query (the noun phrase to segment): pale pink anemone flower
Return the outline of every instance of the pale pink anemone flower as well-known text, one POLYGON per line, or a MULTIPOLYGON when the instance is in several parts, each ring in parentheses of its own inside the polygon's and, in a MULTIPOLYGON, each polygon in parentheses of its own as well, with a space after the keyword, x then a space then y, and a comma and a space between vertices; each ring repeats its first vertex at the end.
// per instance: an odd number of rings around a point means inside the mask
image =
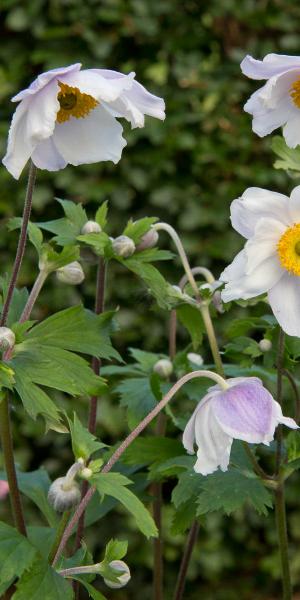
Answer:
POLYGON ((226 380, 228 388, 224 390, 218 384, 209 388, 207 393, 197 406, 192 416, 186 425, 183 436, 183 445, 189 453, 194 454, 194 443, 198 446, 197 455, 197 460, 194 466, 195 471, 204 475, 211 474, 219 468, 225 472, 228 468, 233 438, 250 443, 261 443, 268 445, 274 438, 275 429, 280 422, 293 430, 299 428, 292 418, 284 417, 279 403, 275 401, 270 393, 263 385, 260 379, 255 377, 244 378, 239 377, 226 380))
POLYGON ((246 56, 241 64, 242 72, 251 79, 260 80, 266 80, 265 84, 253 93, 245 105, 244 110, 253 116, 252 128, 255 133, 261 137, 265 136, 283 125, 283 135, 288 146, 294 149, 300 142, 300 57, 274 54, 267 54, 262 61, 246 56))
POLYGON ((3 500, 8 495, 9 491, 9 486, 6 480, 0 480, 0 500, 3 500))
POLYGON ((105 69, 95 69, 81 70, 81 64, 75 64, 70 66, 51 70, 40 75, 25 89, 12 98, 12 102, 20 102, 13 116, 9 133, 7 153, 3 160, 4 165, 15 178, 19 177, 27 161, 31 158, 36 167, 50 171, 56 171, 64 168, 68 163, 74 165, 93 163, 100 161, 110 161, 117 163, 120 159, 126 141, 122 136, 123 129, 117 118, 123 117, 131 123, 132 128, 144 126, 144 116, 149 115, 162 120, 165 118, 165 105, 162 99, 150 93, 134 79, 136 73, 125 75, 119 72, 105 69))

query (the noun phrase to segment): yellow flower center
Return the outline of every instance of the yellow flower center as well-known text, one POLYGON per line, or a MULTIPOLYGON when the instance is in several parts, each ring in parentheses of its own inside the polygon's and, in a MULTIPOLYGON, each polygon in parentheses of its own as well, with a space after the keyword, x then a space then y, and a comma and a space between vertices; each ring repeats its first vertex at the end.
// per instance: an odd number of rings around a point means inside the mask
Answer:
POLYGON ((299 79, 295 81, 292 85, 290 89, 290 95, 294 103, 297 107, 298 108, 300 108, 300 77, 299 79))
POLYGON ((283 267, 295 275, 300 275, 300 222, 287 229, 280 239, 277 246, 278 255, 282 266, 283 267))
POLYGON ((57 114, 57 123, 63 123, 69 120, 71 116, 78 118, 84 118, 100 103, 90 95, 83 93, 76 87, 72 87, 64 83, 58 82, 61 91, 57 95, 60 106, 60 109, 57 114))

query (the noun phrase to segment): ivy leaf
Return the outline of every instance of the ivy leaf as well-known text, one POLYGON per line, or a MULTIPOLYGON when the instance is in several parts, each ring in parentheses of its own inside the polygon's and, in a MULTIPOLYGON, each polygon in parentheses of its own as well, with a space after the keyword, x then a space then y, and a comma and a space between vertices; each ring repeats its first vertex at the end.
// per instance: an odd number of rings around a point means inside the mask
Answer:
POLYGON ((148 232, 151 227, 151 225, 158 221, 158 218, 154 217, 147 217, 134 221, 130 220, 124 230, 122 235, 125 235, 129 237, 133 240, 135 244, 139 243, 143 235, 148 232))
POLYGON ((150 514, 135 494, 125 487, 132 483, 127 477, 119 473, 110 472, 108 473, 101 473, 92 477, 90 481, 97 489, 101 496, 109 495, 116 499, 132 514, 136 521, 138 527, 144 535, 148 538, 153 536, 157 537, 157 529, 153 520, 150 514))
MULTIPOLYGON (((36 550, 29 541, 14 528, 0 521, 0 578, 1 584, 10 582, 12 578, 21 576, 31 565, 36 555, 36 550)), ((32 597, 28 596, 27 600, 32 597)))
POLYGON ((107 446, 107 445, 97 440, 97 438, 91 433, 82 425, 75 412, 74 413, 73 418, 73 422, 68 418, 69 423, 72 442, 72 447, 73 453, 77 461, 81 457, 86 460, 90 458, 93 453, 107 446))
POLYGON ((272 497, 270 493, 259 479, 254 477, 250 478, 245 476, 236 469, 232 469, 225 472, 218 471, 206 477, 202 477, 200 482, 201 492, 197 501, 197 514, 202 515, 219 509, 228 515, 240 508, 245 504, 251 504, 259 514, 267 515, 268 508, 272 507, 272 497))
POLYGON ((73 600, 73 591, 68 582, 68 581, 61 576, 44 560, 40 557, 31 567, 31 568, 25 571, 17 583, 17 590, 14 595, 14 600, 69 600, 73 600))
POLYGON ((279 136, 274 136, 271 145, 272 149, 277 156, 279 156, 280 160, 277 159, 274 164, 274 168, 279 169, 300 171, 300 148, 295 148, 293 149, 287 146, 283 137, 279 136))

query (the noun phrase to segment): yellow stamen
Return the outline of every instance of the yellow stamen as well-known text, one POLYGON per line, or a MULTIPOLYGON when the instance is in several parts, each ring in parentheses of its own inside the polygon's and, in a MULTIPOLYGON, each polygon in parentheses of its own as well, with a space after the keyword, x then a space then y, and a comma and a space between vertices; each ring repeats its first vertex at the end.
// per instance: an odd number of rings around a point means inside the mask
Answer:
POLYGON ((71 116, 78 118, 84 118, 100 103, 90 95, 83 93, 76 87, 72 87, 59 81, 58 83, 61 91, 57 95, 60 106, 60 109, 57 114, 57 123, 63 123, 69 120, 71 116))
POLYGON ((300 108, 300 77, 299 79, 295 81, 292 85, 290 89, 290 95, 294 103, 297 107, 298 108, 300 108))
POLYGON ((282 266, 291 273, 295 275, 300 275, 300 222, 287 229, 280 239, 277 246, 278 255, 282 266))

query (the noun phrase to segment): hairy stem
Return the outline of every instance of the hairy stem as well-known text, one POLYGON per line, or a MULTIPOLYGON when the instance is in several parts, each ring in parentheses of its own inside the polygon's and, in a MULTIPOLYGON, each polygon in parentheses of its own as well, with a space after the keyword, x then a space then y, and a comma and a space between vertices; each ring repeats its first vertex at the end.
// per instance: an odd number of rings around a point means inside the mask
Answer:
POLYGON ((284 491, 284 487, 282 483, 275 492, 275 503, 276 521, 280 556, 282 576, 282 582, 283 600, 292 600, 292 590, 288 552, 288 541, 286 517, 286 512, 284 491))
POLYGON ((48 559, 50 565, 53 561, 62 538, 62 536, 65 530, 70 517, 71 511, 65 511, 62 515, 61 519, 58 525, 55 538, 49 554, 48 559))
POLYGON ((20 493, 18 487, 15 465, 14 461, 13 448, 10 419, 9 414, 9 406, 8 399, 6 396, 0 403, 0 427, 2 447, 6 472, 10 493, 9 495, 15 524, 20 533, 26 536, 26 529, 20 493))
MULTIPOLYGON (((277 359, 277 390, 276 397, 277 401, 281 406, 282 402, 282 389, 283 371, 284 351, 285 335, 282 329, 280 328, 278 344, 277 359)), ((276 455, 276 461, 275 472, 278 476, 280 469, 282 453, 282 425, 279 424, 277 428, 276 435, 277 444, 276 455)))
POLYGON ((183 556, 181 563, 175 590, 173 600, 180 600, 183 598, 184 588, 185 588, 186 576, 190 560, 194 546, 196 542, 199 530, 199 525, 197 521, 195 521, 192 526, 189 532, 183 556))
POLYGON ((12 274, 2 312, 0 322, 0 326, 4 326, 6 323, 13 295, 14 289, 16 285, 24 254, 26 245, 27 231, 31 211, 33 194, 36 177, 37 169, 31 161, 30 163, 27 188, 24 205, 21 230, 20 233, 12 274))
POLYGON ((33 286, 30 294, 21 316, 20 319, 20 323, 22 323, 29 319, 33 308, 40 292, 49 273, 45 270, 41 270, 39 273, 37 278, 33 286))
MULTIPOLYGON (((161 411, 168 403, 182 386, 189 381, 198 377, 206 377, 213 380, 223 389, 227 389, 227 382, 219 375, 210 371, 204 370, 191 372, 185 375, 178 381, 173 386, 158 404, 154 408, 137 426, 120 445, 102 469, 102 473, 108 473, 130 445, 149 424, 161 411)), ((96 490, 96 488, 92 486, 81 501, 67 527, 65 531, 53 562, 55 564, 60 556, 74 528, 96 490)))

